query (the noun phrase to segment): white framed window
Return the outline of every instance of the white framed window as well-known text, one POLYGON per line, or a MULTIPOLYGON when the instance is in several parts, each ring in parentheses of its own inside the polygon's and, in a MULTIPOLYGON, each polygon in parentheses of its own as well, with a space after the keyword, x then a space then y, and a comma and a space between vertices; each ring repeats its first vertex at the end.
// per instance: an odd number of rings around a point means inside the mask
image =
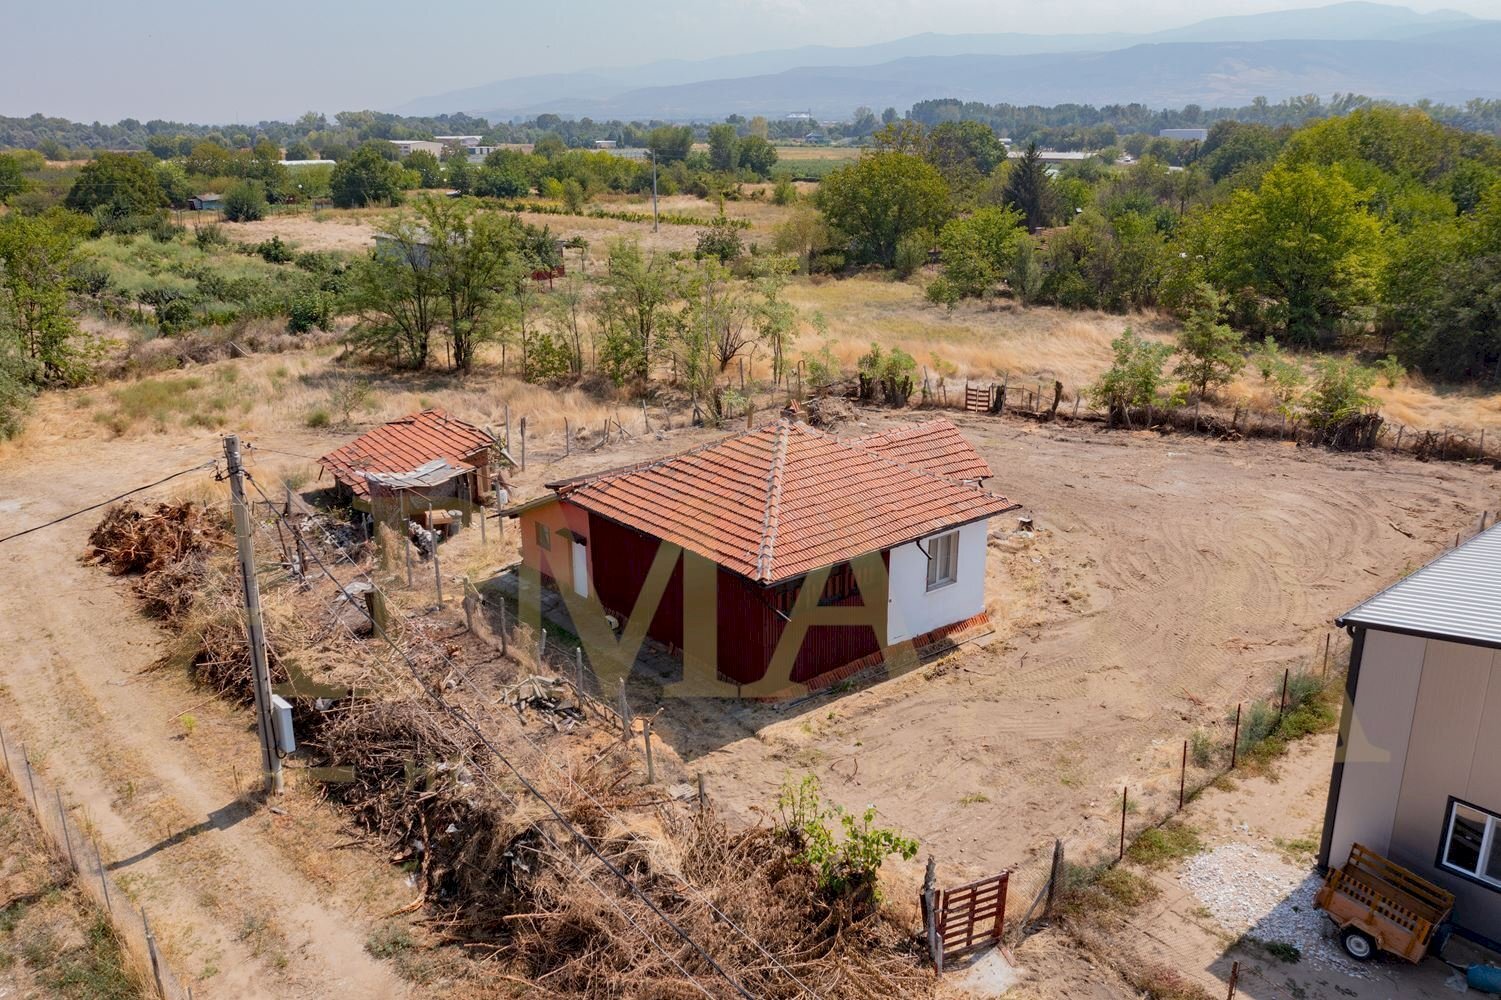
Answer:
POLYGON ((954 531, 928 539, 926 543, 927 555, 927 590, 931 591, 953 584, 957 579, 958 543, 958 532, 954 531))
POLYGON ((1501 816, 1451 798, 1448 819, 1438 861, 1443 867, 1501 890, 1501 816))

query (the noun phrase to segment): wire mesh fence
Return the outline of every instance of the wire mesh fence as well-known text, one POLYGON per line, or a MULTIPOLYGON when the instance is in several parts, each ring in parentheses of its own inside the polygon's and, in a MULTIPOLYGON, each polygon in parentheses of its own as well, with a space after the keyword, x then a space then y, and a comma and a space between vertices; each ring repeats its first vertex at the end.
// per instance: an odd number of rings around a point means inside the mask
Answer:
POLYGON ((115 932, 129 974, 163 1000, 192 1000, 192 990, 183 986, 164 959, 145 911, 132 903, 112 877, 95 837, 67 808, 60 789, 46 780, 32 764, 24 745, 15 741, 12 735, 0 727, 0 754, 7 777, 30 807, 37 824, 54 853, 77 875, 77 884, 108 919, 115 932))

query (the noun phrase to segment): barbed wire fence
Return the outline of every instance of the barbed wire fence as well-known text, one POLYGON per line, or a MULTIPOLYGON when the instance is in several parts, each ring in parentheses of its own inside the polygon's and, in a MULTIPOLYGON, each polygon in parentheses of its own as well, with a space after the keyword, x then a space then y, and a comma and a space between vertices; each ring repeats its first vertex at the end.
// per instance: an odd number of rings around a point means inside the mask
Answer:
POLYGON ((95 835, 67 808, 60 788, 46 780, 32 763, 25 746, 0 727, 0 759, 13 786, 29 807, 50 849, 76 875, 76 884, 108 920, 115 934, 129 974, 162 1000, 192 1000, 192 990, 182 985, 164 958, 145 910, 132 902, 111 874, 95 835))

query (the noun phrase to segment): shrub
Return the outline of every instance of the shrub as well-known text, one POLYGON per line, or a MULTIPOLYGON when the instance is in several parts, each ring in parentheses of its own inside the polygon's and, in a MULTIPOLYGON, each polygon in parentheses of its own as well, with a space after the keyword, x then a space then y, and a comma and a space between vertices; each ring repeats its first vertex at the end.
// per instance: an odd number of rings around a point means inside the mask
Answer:
POLYGON ((325 293, 315 290, 307 290, 295 294, 288 305, 288 330, 293 333, 304 333, 316 328, 327 330, 331 322, 332 307, 328 297, 325 293))
POLYGON ((1190 739, 1190 750, 1191 758, 1195 766, 1201 768, 1209 768, 1214 762, 1219 749, 1211 735, 1202 730, 1195 730, 1190 739))
POLYGON ((798 192, 791 179, 786 176, 781 176, 777 180, 773 189, 772 200, 775 205, 782 206, 787 206, 796 202, 798 198, 798 192))
POLYGON ((1331 428, 1375 406, 1377 401, 1366 392, 1375 384, 1379 372, 1348 359, 1331 359, 1320 361, 1313 381, 1302 401, 1302 410, 1310 425, 1324 429, 1331 428))
POLYGON ((821 799, 819 782, 808 774, 799 784, 784 783, 778 802, 782 822, 780 831, 801 849, 797 859, 817 870, 820 889, 836 897, 855 895, 869 902, 878 901, 877 872, 886 858, 894 854, 908 861, 917 854, 918 843, 889 829, 874 826, 876 811, 872 805, 857 817, 837 805, 828 808, 821 799), (842 838, 838 836, 830 821, 836 821, 842 829, 842 838))
POLYGON ((253 252, 269 263, 278 264, 289 263, 293 261, 294 255, 290 247, 278 236, 274 236, 253 246, 253 252))
POLYGON ((1126 854, 1132 861, 1152 869, 1160 869, 1175 861, 1194 855, 1203 850, 1203 843, 1194 828, 1178 822, 1170 822, 1162 826, 1146 829, 1130 846, 1126 854))
POLYGON ((893 267, 898 277, 902 279, 908 278, 923 266, 928 261, 928 244, 932 241, 923 233, 913 233, 905 236, 898 241, 893 258, 893 267))
POLYGON ((267 210, 267 200, 264 184, 256 180, 239 181, 230 187, 224 194, 222 205, 225 219, 231 222, 251 222, 264 218, 267 210))
POLYGON ((335 384, 330 392, 329 403, 334 410, 342 414, 344 423, 351 423, 355 409, 368 409, 374 398, 373 387, 369 381, 354 379, 344 379, 335 384))
POLYGON ((1087 392, 1096 404, 1108 410, 1112 417, 1132 407, 1146 406, 1156 401, 1163 381, 1163 366, 1173 351, 1172 346, 1144 340, 1128 327, 1111 345, 1115 353, 1113 364, 1087 392))
POLYGON ((199 249, 207 251, 217 247, 227 245, 228 239, 220 226, 216 222, 195 226, 194 235, 195 242, 199 249))
POLYGON ((329 427, 332 421, 328 410, 320 407, 312 410, 308 413, 304 420, 304 424, 307 428, 314 429, 320 429, 329 427))
POLYGON ((713 257, 725 264, 731 263, 744 254, 744 244, 739 232, 739 227, 726 218, 722 217, 717 219, 706 230, 699 231, 695 253, 698 258, 713 257))

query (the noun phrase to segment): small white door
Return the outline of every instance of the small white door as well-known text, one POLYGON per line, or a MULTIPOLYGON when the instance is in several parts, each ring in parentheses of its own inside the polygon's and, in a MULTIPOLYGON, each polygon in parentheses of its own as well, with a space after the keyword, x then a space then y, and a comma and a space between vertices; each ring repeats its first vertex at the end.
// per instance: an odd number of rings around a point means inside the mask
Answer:
POLYGON ((585 541, 574 537, 572 544, 572 569, 573 587, 577 595, 583 597, 589 596, 588 566, 587 547, 585 541))

